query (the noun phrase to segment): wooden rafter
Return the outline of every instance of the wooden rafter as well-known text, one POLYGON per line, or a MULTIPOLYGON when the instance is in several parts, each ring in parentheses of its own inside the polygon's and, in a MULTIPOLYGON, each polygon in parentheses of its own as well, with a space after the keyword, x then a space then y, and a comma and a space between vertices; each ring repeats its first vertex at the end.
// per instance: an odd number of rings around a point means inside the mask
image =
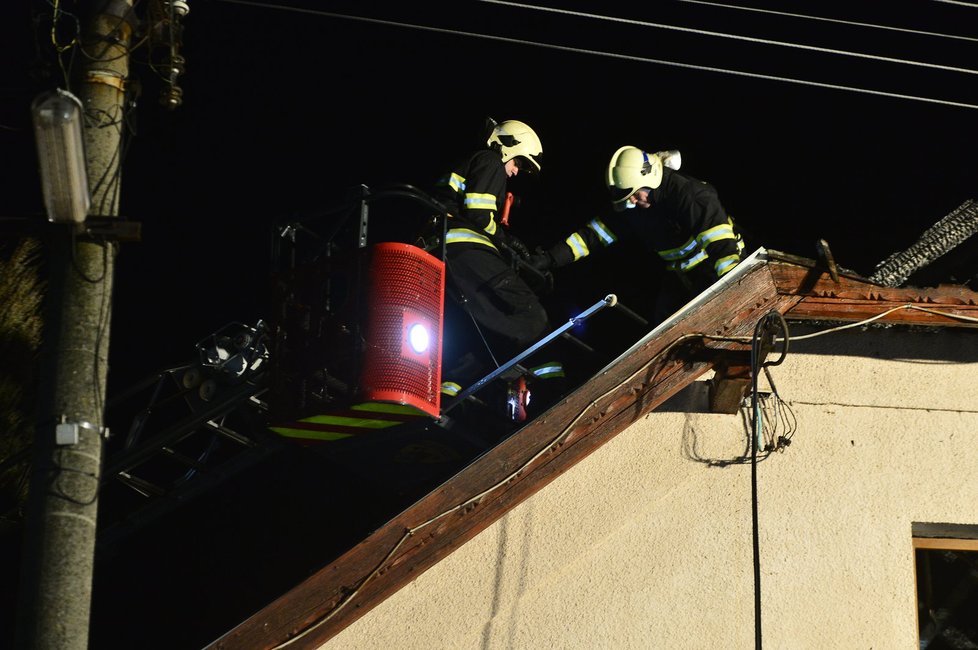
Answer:
POLYGON ((978 294, 961 285, 940 285, 936 287, 882 287, 854 274, 838 273, 837 280, 833 280, 828 270, 809 260, 771 251, 769 255, 769 266, 779 293, 802 298, 785 316, 795 320, 818 320, 861 321, 891 311, 877 320, 889 323, 959 327, 978 327, 978 294))

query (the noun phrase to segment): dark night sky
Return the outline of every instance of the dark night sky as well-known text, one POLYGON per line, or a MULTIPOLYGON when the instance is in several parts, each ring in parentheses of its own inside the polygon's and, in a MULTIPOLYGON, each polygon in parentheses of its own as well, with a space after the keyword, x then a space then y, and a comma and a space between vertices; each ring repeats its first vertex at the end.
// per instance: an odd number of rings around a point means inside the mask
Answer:
MULTIPOLYGON (((455 155, 476 143, 485 117, 526 120, 545 143, 545 169, 538 179, 517 178, 512 188, 522 199, 513 230, 531 246, 552 244, 606 208, 602 178, 609 156, 622 144, 683 151, 683 170, 716 185, 724 204, 756 245, 814 258, 819 237, 828 240, 839 264, 868 276, 884 257, 913 243, 921 232, 969 198, 978 198, 978 156, 974 156, 976 109, 747 77, 658 63, 663 60, 978 105, 974 74, 725 39, 635 24, 646 21, 963 68, 978 68, 978 7, 946 2, 754 2, 755 7, 968 36, 970 42, 738 11, 689 2, 589 3, 550 0, 548 5, 593 12, 606 10, 629 22, 613 22, 485 2, 382 3, 341 1, 327 3, 331 12, 372 18, 372 23, 272 6, 319 7, 315 0, 275 0, 262 6, 223 0, 190 0, 181 54, 186 58, 182 106, 169 113, 155 103, 161 82, 145 63, 148 53, 137 49, 132 70, 144 91, 130 121, 134 131, 123 167, 121 213, 142 223, 143 242, 125 244, 118 255, 110 359, 110 393, 164 366, 190 358, 196 342, 231 320, 250 322, 266 316, 272 226, 291 216, 317 212, 343 201, 352 187, 407 183, 427 189, 455 155), (386 23, 409 23, 433 29, 414 29, 386 23)), ((117 589, 146 601, 125 613, 133 632, 156 624, 143 610, 189 619, 199 609, 212 626, 185 630, 189 648, 247 614, 306 567, 271 573, 293 553, 257 519, 232 542, 255 554, 250 563, 269 573, 266 593, 249 583, 236 604, 222 603, 191 577, 210 569, 236 576, 227 541, 196 534, 193 560, 179 567, 158 559, 187 541, 171 531, 158 532, 145 553, 160 553, 136 585, 117 575, 117 589), (174 605, 159 593, 178 593, 187 588, 174 605)), ((637 309, 649 301, 660 271, 657 261, 622 244, 619 251, 558 270, 556 291, 547 301, 555 324, 612 292, 637 309)), ((29 64, 3 86, 4 216, 39 215, 40 199, 27 111, 32 94, 52 84, 50 77, 28 76, 37 59, 9 56, 29 64)), ((271 502, 254 506, 296 524, 321 504, 271 502)), ((936 266, 937 281, 974 275, 973 253, 936 266)), ((4 23, 18 32, 3 43, 35 51, 28 15, 4 23)), ((281 483, 295 482, 295 492, 316 489, 301 483, 317 469, 300 458, 281 483)), ((376 220, 400 218, 399 206, 373 210, 376 220)), ((223 511, 211 528, 232 527, 231 514, 223 511)), ((97 600, 101 620, 122 621, 97 600)), ((161 636, 166 648, 184 647, 173 638, 161 636)), ((260 486, 247 486, 252 499, 260 499, 260 486)))
MULTIPOLYGON (((846 2, 756 3, 755 7, 971 37, 970 42, 683 2, 621 3, 609 9, 620 21, 540 11, 494 2, 329 3, 330 12, 367 17, 356 21, 316 12, 321 3, 299 0, 249 4, 224 0, 193 0, 184 21, 183 105, 170 113, 157 106, 160 80, 146 64, 149 52, 137 49, 132 70, 144 91, 130 119, 134 132, 122 172, 122 213, 143 223, 144 242, 124 247, 118 259, 114 341, 152 334, 154 342, 136 354, 114 347, 115 378, 139 375, 184 355, 198 339, 231 320, 253 321, 264 315, 272 223, 337 204, 358 184, 410 183, 427 190, 449 160, 475 142, 486 116, 530 122, 544 141, 546 169, 537 183, 518 178, 513 188, 523 199, 512 229, 531 246, 550 244, 606 208, 602 177, 609 155, 622 144, 683 151, 684 171, 712 183, 753 244, 813 257, 817 238, 827 238, 839 264, 868 275, 887 254, 909 246, 922 231, 978 191, 978 157, 973 155, 975 109, 658 64, 665 61, 978 105, 974 74, 728 39, 637 24, 641 21, 962 68, 975 67, 977 8, 939 1, 887 2, 885 15, 872 5, 855 9, 846 2)), ((559 272, 554 310, 577 296, 586 305, 612 291, 642 304, 659 267, 624 247, 616 254, 592 259, 559 272)), ((40 201, 32 165, 23 165, 8 194, 35 210, 40 201)), ((24 136, 25 116, 9 103, 6 120, 24 136)), ((594 3, 550 2, 555 7, 595 13, 594 3)), ((395 205, 377 219, 397 219, 395 205)))
MULTIPOLYGON (((145 242, 122 251, 116 305, 119 327, 151 318, 153 330, 172 333, 160 343, 186 345, 231 319, 253 320, 262 315, 261 286, 267 270, 270 224, 291 214, 336 204, 352 186, 401 182, 427 189, 455 153, 474 142, 486 115, 529 122, 544 141, 546 169, 539 181, 514 184, 523 201, 512 228, 532 247, 559 239, 606 207, 601 178, 611 152, 623 144, 682 150, 685 170, 716 185, 726 207, 759 245, 813 257, 817 238, 827 238, 840 264, 868 275, 879 260, 911 244, 922 230, 977 193, 978 159, 972 153, 976 110, 675 67, 587 53, 228 2, 196 1, 185 21, 184 106, 168 114, 153 106, 156 83, 147 69, 136 67, 146 87, 124 176, 123 212, 144 222, 145 242)), ((976 104, 974 75, 875 61, 478 2, 425 3, 425 7, 330 3, 331 11, 397 22, 656 60, 660 59, 976 104)), ((674 2, 615 7, 619 17, 960 67, 975 61, 976 44, 674 2)), ((569 286, 587 304, 612 291, 638 302, 659 268, 642 255, 617 254, 576 265, 557 275, 558 294, 569 286)), ((974 36, 976 9, 932 2, 888 3, 889 15, 859 15, 845 3, 792 3, 791 11, 974 36)))

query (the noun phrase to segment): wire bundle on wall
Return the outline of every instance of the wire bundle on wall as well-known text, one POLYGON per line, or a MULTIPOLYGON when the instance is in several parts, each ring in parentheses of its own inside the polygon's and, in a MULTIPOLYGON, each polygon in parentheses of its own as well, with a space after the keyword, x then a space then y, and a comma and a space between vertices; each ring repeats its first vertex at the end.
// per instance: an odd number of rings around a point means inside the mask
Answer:
POLYGON ((789 340, 788 328, 783 316, 778 311, 771 311, 764 315, 755 326, 752 342, 751 353, 752 408, 753 418, 751 441, 751 487, 754 593, 755 647, 759 650, 762 646, 761 595, 757 482, 757 453, 762 433, 763 420, 757 393, 757 379, 760 369, 781 364, 787 355, 789 340), (762 361, 766 349, 774 343, 777 330, 780 330, 783 347, 781 355, 776 361, 770 362, 762 361))

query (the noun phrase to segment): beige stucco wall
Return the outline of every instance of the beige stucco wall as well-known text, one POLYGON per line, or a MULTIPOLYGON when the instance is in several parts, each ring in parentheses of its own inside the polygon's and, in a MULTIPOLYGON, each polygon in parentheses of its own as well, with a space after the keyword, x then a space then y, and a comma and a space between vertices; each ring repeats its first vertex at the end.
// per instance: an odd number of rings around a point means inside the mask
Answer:
MULTIPOLYGON (((754 648, 750 463, 711 467, 705 460, 737 458, 748 442, 741 416, 674 411, 651 413, 327 643, 328 650, 424 648, 710 648, 754 648)), ((764 647, 783 649, 867 648, 917 649, 912 521, 978 523, 978 331, 915 331, 893 328, 847 331, 792 343, 786 361, 772 370, 777 390, 798 418, 791 446, 758 464, 764 647)))

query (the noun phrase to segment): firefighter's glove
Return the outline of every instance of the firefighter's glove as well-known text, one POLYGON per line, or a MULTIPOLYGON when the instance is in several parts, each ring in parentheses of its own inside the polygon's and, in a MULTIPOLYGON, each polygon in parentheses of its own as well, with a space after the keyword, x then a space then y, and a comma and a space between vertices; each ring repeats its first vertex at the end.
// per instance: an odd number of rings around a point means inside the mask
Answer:
POLYGON ((523 260, 529 260, 531 254, 528 248, 521 240, 509 234, 506 240, 506 244, 515 254, 519 258, 523 260))
POLYGON ((555 261, 552 255, 548 252, 538 248, 533 254, 529 255, 528 262, 533 268, 542 274, 547 273, 555 267, 555 261))
POLYGON ((554 266, 554 259, 551 254, 538 248, 529 257, 525 264, 530 268, 531 272, 525 273, 522 275, 534 292, 541 295, 549 293, 554 290, 554 279, 553 275, 550 271, 554 266))

